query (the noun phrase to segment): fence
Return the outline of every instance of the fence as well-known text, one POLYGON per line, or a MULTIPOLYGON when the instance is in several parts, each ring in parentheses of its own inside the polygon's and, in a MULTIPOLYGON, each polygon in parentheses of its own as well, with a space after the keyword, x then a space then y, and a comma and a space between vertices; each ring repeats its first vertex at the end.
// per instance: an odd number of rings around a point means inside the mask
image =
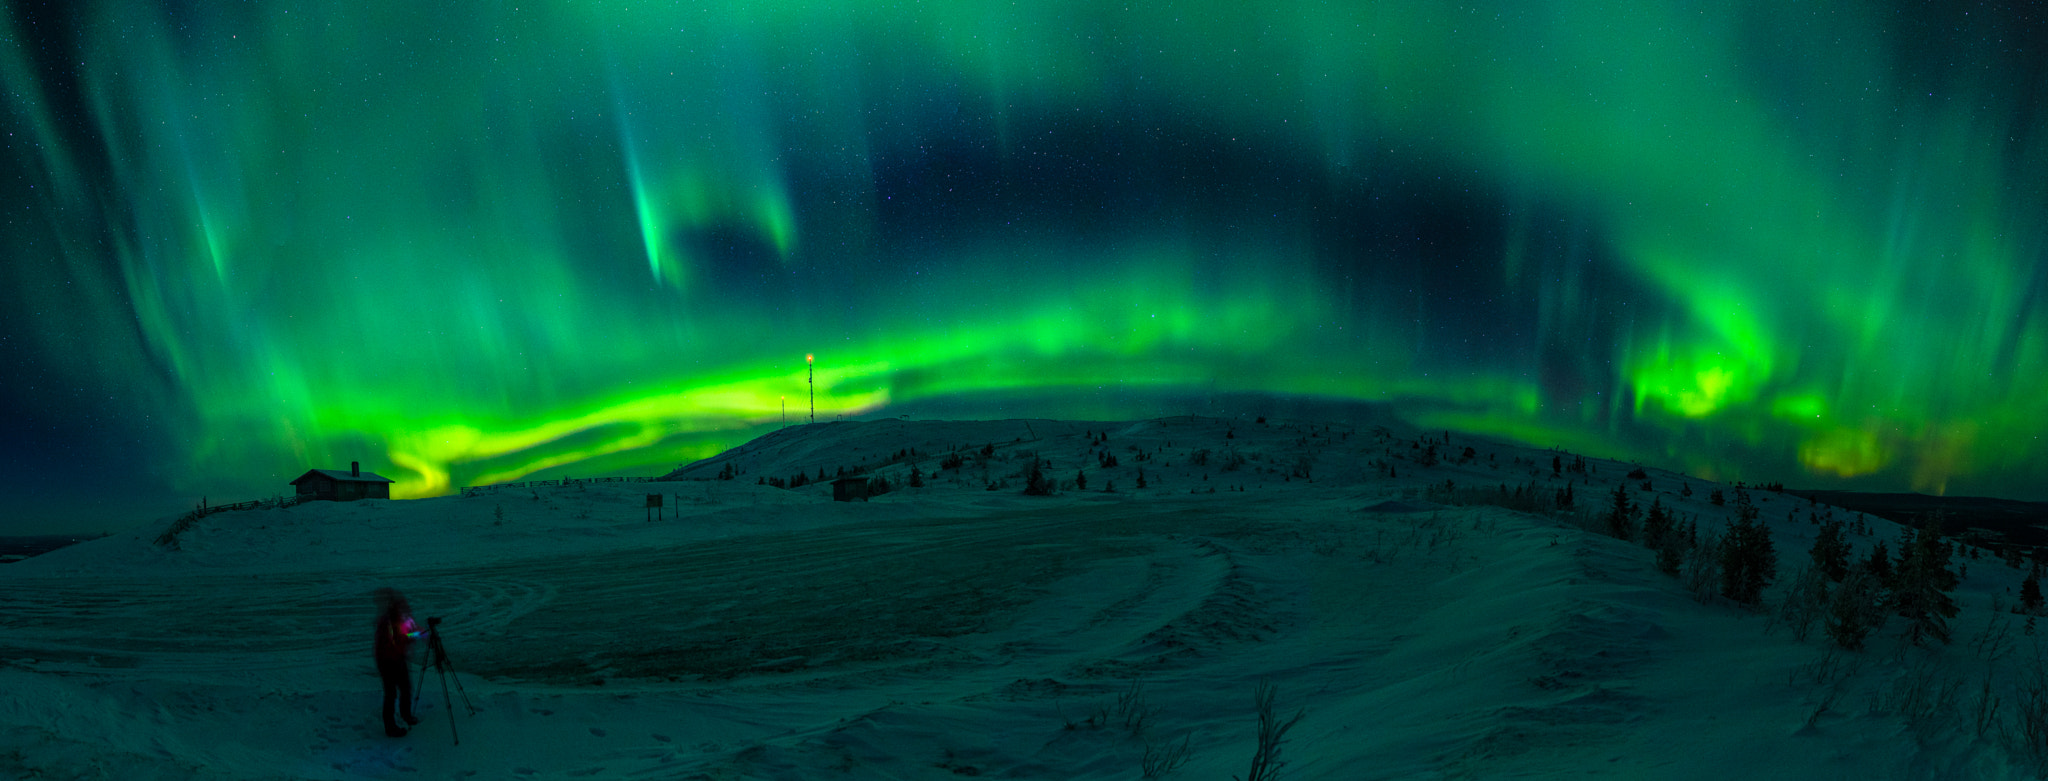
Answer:
POLYGON ((559 480, 538 480, 467 487, 462 490, 462 495, 466 497, 481 495, 486 492, 494 492, 501 489, 531 488, 538 487, 559 486, 571 484, 632 483, 660 482, 664 479, 660 477, 599 477, 595 478, 574 478, 559 480))
POLYGON ((297 495, 254 500, 222 505, 205 505, 190 511, 180 517, 154 540, 157 545, 176 550, 178 546, 177 537, 190 528, 201 518, 215 513, 270 508, 287 508, 307 501, 310 497, 297 495))
MULTIPOLYGON (((220 512, 290 507, 312 499, 308 496, 292 495, 220 505, 202 506, 184 514, 155 539, 155 544, 174 550, 178 549, 177 537, 191 528, 200 518, 220 512)), ((539 480, 468 487, 462 489, 462 495, 467 497, 501 489, 555 486, 591 483, 642 483, 663 481, 658 477, 598 477, 555 480, 539 480)))

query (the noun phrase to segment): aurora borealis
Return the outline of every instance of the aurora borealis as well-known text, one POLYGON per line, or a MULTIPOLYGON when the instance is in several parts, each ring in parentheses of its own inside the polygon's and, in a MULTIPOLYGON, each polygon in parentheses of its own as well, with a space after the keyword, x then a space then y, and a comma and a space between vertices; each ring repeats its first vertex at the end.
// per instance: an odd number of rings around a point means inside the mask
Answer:
POLYGON ((364 461, 414 497, 534 473, 646 473, 728 447, 804 408, 804 354, 818 354, 818 416, 895 414, 934 404, 966 414, 1119 417, 1208 410, 1192 400, 1239 393, 1385 403, 1417 422, 1650 461, 1716 478, 2048 499, 2048 320, 2048 27, 2038 9, 1840 2, 1165 3, 541 2, 9 3, 1 20, 0 349, 6 351, 9 479, 41 486, 66 475, 129 473, 163 496, 268 496, 304 468, 364 461))

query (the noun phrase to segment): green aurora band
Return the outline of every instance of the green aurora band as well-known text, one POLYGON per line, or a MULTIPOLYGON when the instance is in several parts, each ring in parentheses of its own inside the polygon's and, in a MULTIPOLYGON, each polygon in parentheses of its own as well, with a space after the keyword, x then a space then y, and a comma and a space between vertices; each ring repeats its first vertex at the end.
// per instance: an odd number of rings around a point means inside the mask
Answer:
POLYGON ((528 3, 88 4, 72 13, 70 85, 55 83, 17 13, 0 22, 9 155, 30 188, 10 200, 5 305, 32 312, 45 361, 119 391, 161 427, 163 480, 189 493, 273 492, 280 472, 356 459, 396 472, 399 496, 415 497, 547 471, 614 472, 705 456, 806 409, 805 353, 816 353, 819 418, 955 398, 1069 399, 1058 411, 1109 417, 1153 408, 1131 398, 1240 392, 1393 403, 1419 422, 1652 461, 1714 477, 1806 481, 2043 497, 2041 437, 2048 424, 2047 280, 2048 88, 1995 18, 1943 17, 1906 23, 1893 7, 1843 2, 1184 3, 536 2, 528 3), (1406 206, 1472 191, 1489 212, 1481 261, 1453 266, 1420 250, 1333 247, 1328 228, 1360 218, 1388 180, 1413 181, 1406 206), (1487 328, 1472 307, 1438 305, 1388 265, 1423 265, 1425 284, 1491 290, 1524 318, 1487 328), (1214 176, 1178 186, 1184 139, 1265 177, 1225 193, 1214 176), (1078 170, 1132 192, 1157 192, 1157 205, 1090 196, 1078 170), (949 180, 933 146, 975 152, 949 180))

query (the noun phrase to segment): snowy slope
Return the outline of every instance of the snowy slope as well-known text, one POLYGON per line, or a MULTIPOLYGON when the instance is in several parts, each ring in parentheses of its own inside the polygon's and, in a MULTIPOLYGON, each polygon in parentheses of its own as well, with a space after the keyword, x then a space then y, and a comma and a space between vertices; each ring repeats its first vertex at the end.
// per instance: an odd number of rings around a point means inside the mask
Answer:
MULTIPOLYGON (((1254 688, 1272 682, 1281 716, 1305 713, 1281 746, 1282 778, 1838 778, 2033 778, 2006 737, 2042 647, 2008 606, 2023 574, 1986 556, 1968 562, 1953 645, 1908 648, 1895 621, 1863 652, 1831 652, 1819 632, 1800 642, 1763 611, 1695 599, 1640 546, 1583 530, 1584 521, 1445 502, 1460 496, 1430 486, 1573 488, 1580 505, 1597 507, 1631 466, 1590 459, 1588 474, 1551 476, 1551 453, 1447 433, 1291 422, 1174 418, 1148 421, 885 421, 794 426, 679 471, 672 482, 512 489, 428 500, 331 503, 207 516, 169 551, 151 542, 171 520, 0 568, 0 776, 114 778, 950 778, 1132 778, 1183 744, 1186 758, 1165 777, 1245 777, 1257 745, 1254 688), (441 616, 459 692, 428 678, 419 728, 401 740, 382 736, 368 642, 375 587, 404 589, 420 615, 441 616), (900 488, 866 503, 832 503, 828 484, 781 489, 756 482, 844 469, 882 476, 900 488), (1062 486, 1053 497, 1021 493, 1033 460, 1062 486), (1470 462, 1421 466, 1426 443, 1470 462), (1981 685, 2000 703, 1978 734, 1981 685), (664 494, 664 518, 647 521, 644 494, 664 494)), ((1753 491, 1778 548, 1782 584, 1805 561, 1822 507, 1753 491)), ((1648 469, 1650 495, 1711 529, 1733 516, 1706 499, 1718 485, 1648 469)), ((1897 550, 1898 527, 1874 518, 1857 551, 1880 538, 1897 550)))

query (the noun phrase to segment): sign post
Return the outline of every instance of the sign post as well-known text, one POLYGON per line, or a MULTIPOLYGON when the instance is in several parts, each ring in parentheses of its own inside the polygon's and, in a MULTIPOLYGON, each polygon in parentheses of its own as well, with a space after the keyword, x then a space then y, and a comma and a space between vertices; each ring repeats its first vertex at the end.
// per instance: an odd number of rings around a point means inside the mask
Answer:
POLYGON ((647 520, 650 522, 654 519, 654 515, 660 512, 663 505, 663 495, 658 493, 646 495, 647 520))

